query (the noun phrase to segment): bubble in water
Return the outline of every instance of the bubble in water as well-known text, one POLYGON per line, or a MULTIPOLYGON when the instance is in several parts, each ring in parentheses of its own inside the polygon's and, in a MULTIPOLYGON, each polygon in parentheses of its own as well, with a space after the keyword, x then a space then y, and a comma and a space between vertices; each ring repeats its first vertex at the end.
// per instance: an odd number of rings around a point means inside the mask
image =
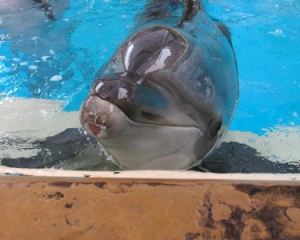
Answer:
POLYGON ((268 34, 271 34, 275 36, 276 37, 284 37, 285 36, 283 30, 279 29, 276 29, 276 30, 272 32, 273 31, 269 31, 268 34))
POLYGON ((30 70, 36 70, 38 67, 34 65, 31 65, 27 68, 30 70))
POLYGON ((26 61, 22 62, 21 61, 20 66, 22 66, 28 65, 28 62, 26 61))
POLYGON ((49 79, 51 80, 49 81, 60 81, 64 78, 60 75, 55 75, 49 79))
POLYGON ((298 118, 298 114, 295 112, 293 112, 292 115, 293 117, 298 118))
POLYGON ((43 56, 41 57, 42 61, 47 61, 48 58, 50 58, 50 56, 43 56))

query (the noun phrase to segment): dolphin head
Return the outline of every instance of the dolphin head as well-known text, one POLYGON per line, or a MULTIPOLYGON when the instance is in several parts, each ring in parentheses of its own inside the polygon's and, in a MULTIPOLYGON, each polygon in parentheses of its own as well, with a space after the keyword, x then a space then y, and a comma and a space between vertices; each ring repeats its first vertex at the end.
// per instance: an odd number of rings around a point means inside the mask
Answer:
POLYGON ((162 27, 149 27, 135 34, 122 45, 109 62, 96 75, 96 80, 88 96, 81 107, 81 123, 88 133, 97 139, 123 168, 128 169, 185 169, 195 165, 208 154, 215 144, 218 138, 218 133, 222 124, 221 118, 206 101, 201 101, 186 89, 183 81, 179 81, 174 73, 174 69, 186 56, 188 44, 185 38, 179 33, 170 28, 162 27))

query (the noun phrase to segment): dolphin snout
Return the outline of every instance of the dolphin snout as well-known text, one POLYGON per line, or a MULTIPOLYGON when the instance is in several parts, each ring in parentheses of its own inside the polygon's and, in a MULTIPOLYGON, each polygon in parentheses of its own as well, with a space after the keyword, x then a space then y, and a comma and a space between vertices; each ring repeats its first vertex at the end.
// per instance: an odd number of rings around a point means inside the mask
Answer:
POLYGON ((87 132, 92 136, 98 139, 110 137, 118 135, 121 132, 128 126, 129 119, 119 107, 109 101, 105 100, 94 94, 90 94, 83 103, 81 108, 80 119, 82 125, 87 132))
POLYGON ((112 111, 112 106, 108 104, 107 104, 101 99, 98 96, 90 95, 84 102, 81 109, 81 117, 80 115, 82 125, 91 135, 96 136, 103 130, 106 130, 109 124, 108 123, 108 116, 112 111))

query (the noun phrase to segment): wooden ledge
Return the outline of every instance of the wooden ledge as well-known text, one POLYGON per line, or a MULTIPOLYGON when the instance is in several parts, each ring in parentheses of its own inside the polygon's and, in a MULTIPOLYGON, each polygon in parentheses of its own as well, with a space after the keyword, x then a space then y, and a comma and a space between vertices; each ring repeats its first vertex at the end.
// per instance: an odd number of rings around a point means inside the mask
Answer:
POLYGON ((298 239, 300 234, 300 179, 299 175, 288 174, 284 175, 260 174, 217 174, 181 171, 137 171, 111 172, 92 172, 64 171, 48 169, 38 170, 14 169, 0 167, 0 210, 1 214, 0 239, 189 239, 298 239))
POLYGON ((13 168, 8 167, 0 166, 0 176, 23 176, 46 177, 69 177, 110 178, 114 178, 118 179, 122 178, 129 179, 127 178, 138 179, 167 179, 182 180, 182 179, 189 180, 223 180, 259 182, 259 181, 264 182, 278 181, 283 182, 300 182, 300 174, 243 174, 239 173, 231 174, 226 174, 206 173, 190 171, 153 171, 149 170, 131 171, 73 171, 69 170, 47 169, 35 169, 13 168))

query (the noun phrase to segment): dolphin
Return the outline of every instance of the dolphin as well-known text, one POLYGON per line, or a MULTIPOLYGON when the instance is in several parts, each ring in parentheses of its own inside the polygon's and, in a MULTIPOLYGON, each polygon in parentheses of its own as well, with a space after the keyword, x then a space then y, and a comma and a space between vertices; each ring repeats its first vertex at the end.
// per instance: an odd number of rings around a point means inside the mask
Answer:
POLYGON ((238 103, 239 89, 237 65, 234 50, 231 43, 230 33, 226 26, 212 19, 205 11, 200 0, 171 1, 156 1, 148 2, 145 16, 141 15, 136 27, 128 36, 106 64, 104 64, 96 74, 94 83, 89 94, 82 104, 80 116, 81 123, 85 130, 100 143, 112 156, 123 169, 188 169, 200 163, 216 147, 227 130, 233 118, 238 103), (181 15, 177 14, 181 7, 181 15))

